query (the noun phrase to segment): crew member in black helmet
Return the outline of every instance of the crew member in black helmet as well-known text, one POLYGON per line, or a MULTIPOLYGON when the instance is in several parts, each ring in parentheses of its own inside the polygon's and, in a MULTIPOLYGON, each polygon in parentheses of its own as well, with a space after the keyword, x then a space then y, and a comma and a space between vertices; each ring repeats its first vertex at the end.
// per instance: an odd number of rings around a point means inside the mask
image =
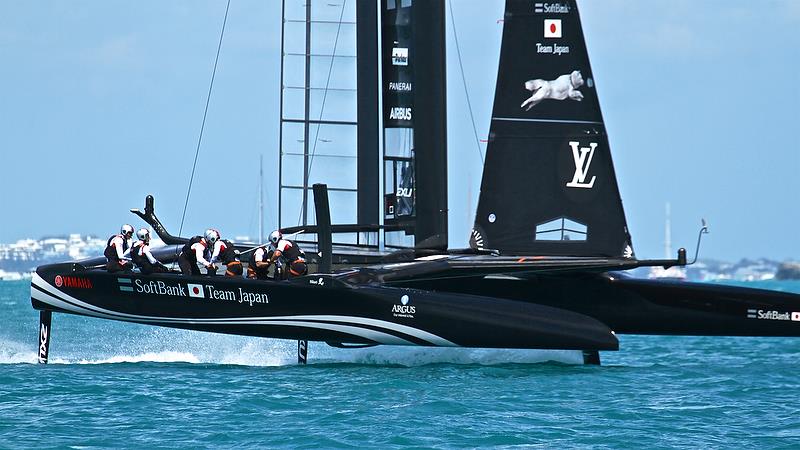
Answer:
POLYGON ((284 274, 282 278, 301 276, 307 274, 308 270, 304 253, 297 244, 290 240, 284 238, 282 234, 279 230, 275 230, 270 235, 270 243, 273 250, 269 263, 273 263, 280 259, 283 263, 284 274))
POLYGON ((239 254, 232 242, 228 240, 218 239, 213 246, 213 250, 210 262, 214 265, 217 261, 221 261, 226 267, 225 276, 230 277, 242 276, 243 270, 241 262, 239 258, 239 254))
POLYGON ((154 273, 162 273, 169 272, 169 269, 165 266, 152 255, 150 251, 150 234, 147 229, 143 228, 137 231, 137 237, 140 239, 131 247, 130 255, 133 262, 139 269, 141 273, 146 275, 154 273))
POLYGON ((121 272, 128 272, 132 270, 132 266, 130 262, 124 259, 130 247, 130 241, 133 235, 134 230, 132 226, 128 224, 124 224, 121 229, 119 234, 112 235, 108 240, 104 255, 107 259, 107 271, 112 273, 121 272))
POLYGON ((215 229, 207 229, 204 236, 196 236, 192 238, 184 246, 181 253, 178 258, 179 266, 183 275, 202 275, 198 267, 198 263, 202 264, 205 268, 212 272, 216 272, 216 267, 204 258, 209 246, 213 246, 217 239, 218 235, 215 229))
POLYGON ((252 279, 266 280, 269 276, 270 258, 270 253, 266 246, 261 245, 251 252, 248 263, 247 278, 252 279))

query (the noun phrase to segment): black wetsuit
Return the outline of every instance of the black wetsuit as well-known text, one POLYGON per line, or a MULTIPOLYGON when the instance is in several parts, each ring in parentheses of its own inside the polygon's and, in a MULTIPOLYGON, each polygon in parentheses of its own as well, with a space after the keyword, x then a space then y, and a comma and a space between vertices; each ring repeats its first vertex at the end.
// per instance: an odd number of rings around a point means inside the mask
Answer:
POLYGON ((225 276, 231 277, 243 275, 243 270, 241 262, 239 258, 239 254, 236 250, 234 244, 228 240, 221 240, 222 246, 218 258, 222 263, 226 265, 226 269, 225 276))
POLYGON ((191 238, 187 244, 185 244, 178 258, 179 266, 183 275, 202 275, 197 265, 197 258, 195 252, 191 247, 197 243, 204 243, 205 241, 202 236, 196 236, 191 238))
POLYGON ((144 243, 140 240, 132 246, 130 255, 133 262, 139 269, 141 273, 146 275, 154 273, 163 273, 168 271, 168 269, 159 263, 152 264, 143 250, 144 243))
POLYGON ((107 271, 111 273, 120 272, 127 272, 132 270, 131 265, 120 259, 115 247, 112 242, 115 238, 119 237, 123 240, 122 249, 123 254, 128 248, 128 240, 122 234, 115 234, 110 237, 107 242, 107 246, 104 252, 104 255, 107 259, 107 271))
POLYGON ((269 275, 269 266, 260 268, 256 265, 256 253, 260 250, 264 252, 262 258, 259 262, 268 262, 270 258, 271 253, 266 246, 262 246, 253 250, 250 254, 248 262, 248 278, 263 280, 268 279, 269 275))
POLYGON ((307 274, 308 270, 304 253, 296 243, 287 239, 283 239, 278 242, 277 247, 281 252, 280 258, 284 263, 285 270, 284 279, 287 275, 292 277, 301 276, 307 274))

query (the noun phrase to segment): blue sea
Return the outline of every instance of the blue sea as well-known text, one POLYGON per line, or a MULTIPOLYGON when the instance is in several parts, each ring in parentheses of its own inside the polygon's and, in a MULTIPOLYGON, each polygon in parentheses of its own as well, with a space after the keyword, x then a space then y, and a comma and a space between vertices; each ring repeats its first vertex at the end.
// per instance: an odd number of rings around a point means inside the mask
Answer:
MULTIPOLYGON (((38 314, 30 306, 29 282, 0 282, 0 448, 216 447, 319 448, 472 448, 476 447, 619 448, 800 448, 800 338, 741 338, 620 336, 620 352, 602 352, 603 366, 583 366, 578 352, 375 347, 355 350, 333 349, 322 343, 310 343, 309 366, 296 365, 296 342, 229 336, 159 328, 58 314, 53 317, 51 365, 36 365, 38 314)), ((800 293, 800 282, 759 282, 746 285, 800 293)))

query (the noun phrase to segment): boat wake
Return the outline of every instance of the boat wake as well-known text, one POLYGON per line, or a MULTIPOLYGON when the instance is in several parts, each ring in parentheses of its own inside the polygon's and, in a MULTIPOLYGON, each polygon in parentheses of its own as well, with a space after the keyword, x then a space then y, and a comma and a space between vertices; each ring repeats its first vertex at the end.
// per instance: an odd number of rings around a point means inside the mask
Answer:
POLYGON ((0 340, 0 364, 10 364, 37 363, 37 355, 35 351, 35 346, 29 344, 25 344, 11 340, 0 340))
MULTIPOLYGON (((297 365, 296 352, 296 341, 225 336, 179 330, 155 330, 151 335, 131 337, 113 350, 100 348, 90 343, 85 347, 71 345, 68 351, 56 349, 55 357, 50 359, 49 364, 73 365, 135 363, 170 363, 278 367, 297 365)), ((582 353, 577 351, 494 349, 411 347, 380 346, 360 349, 342 349, 330 347, 323 343, 309 342, 309 364, 344 364, 415 367, 436 364, 473 365, 534 364, 553 362, 564 364, 583 364, 582 353)), ((0 339, 0 364, 37 364, 37 353, 34 345, 13 340, 0 339)))
MULTIPOLYGON (((62 364, 104 364, 127 363, 139 363, 143 362, 166 363, 198 363, 202 362, 194 355, 186 352, 167 351, 155 352, 132 355, 118 355, 103 359, 85 359, 74 362, 63 361, 62 364)), ((60 362, 56 359, 55 363, 58 364, 60 362)))
MULTIPOLYGON (((154 362, 159 363, 175 363, 179 362, 190 363, 198 363, 202 362, 192 353, 172 351, 164 351, 160 352, 150 352, 138 354, 124 354, 107 357, 90 358, 82 357, 67 357, 53 358, 48 361, 49 364, 103 364, 126 363, 154 362)), ((14 341, 0 341, 0 364, 37 364, 37 356, 36 349, 29 345, 14 341)))
POLYGON ((460 348, 404 347, 376 347, 367 349, 349 350, 343 350, 331 348, 320 350, 320 354, 314 362, 323 363, 347 363, 373 365, 397 365, 411 367, 435 364, 473 365, 534 364, 554 362, 566 364, 583 364, 582 352, 576 351, 515 349, 482 349, 460 348))

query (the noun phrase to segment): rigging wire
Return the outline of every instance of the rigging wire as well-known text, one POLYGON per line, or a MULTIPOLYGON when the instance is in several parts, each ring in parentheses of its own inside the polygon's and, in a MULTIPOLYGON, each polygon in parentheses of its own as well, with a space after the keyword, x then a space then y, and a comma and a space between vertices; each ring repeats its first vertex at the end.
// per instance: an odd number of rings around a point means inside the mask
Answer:
POLYGON ((452 0, 447 2, 450 10, 450 16, 457 53, 460 71, 471 121, 477 147, 482 166, 484 163, 484 157, 479 138, 472 108, 463 66, 461 53, 458 39, 458 35, 455 23, 454 15, 453 11, 452 0))
MULTIPOLYGON (((325 87, 323 93, 323 97, 320 110, 319 119, 321 123, 324 110, 330 83, 333 68, 336 56, 336 52, 340 34, 344 12, 346 7, 347 0, 343 0, 342 7, 338 23, 337 30, 331 55, 331 62, 329 68, 325 87)), ((310 176, 311 171, 313 164, 317 143, 319 142, 319 132, 322 124, 317 122, 317 124, 312 151, 309 158, 309 163, 307 173, 304 175, 310 176)), ((307 206, 301 203, 300 213, 297 222, 299 226, 303 213, 303 208, 307 206)), ((305 94, 310 96, 310 91, 305 94)), ((310 126, 307 122, 305 126, 310 126)), ((304 190, 308 186, 303 186, 304 190)))
POLYGON ((208 110, 216 72, 227 19, 230 5, 230 0, 228 0, 223 21, 211 79, 206 101, 204 113, 198 140, 196 148, 196 152, 194 160, 190 179, 188 187, 180 226, 178 235, 181 235, 192 187, 201 144, 208 110))

